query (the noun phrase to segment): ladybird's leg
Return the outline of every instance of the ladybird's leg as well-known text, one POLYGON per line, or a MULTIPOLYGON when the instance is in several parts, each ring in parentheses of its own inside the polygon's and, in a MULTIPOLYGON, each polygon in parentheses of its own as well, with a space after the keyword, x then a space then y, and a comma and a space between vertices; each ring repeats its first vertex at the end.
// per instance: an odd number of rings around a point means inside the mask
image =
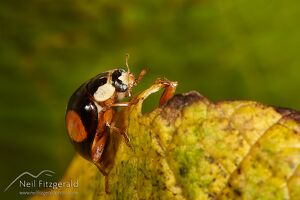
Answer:
POLYGON ((165 88, 164 89, 164 90, 159 102, 160 105, 163 105, 174 96, 176 90, 177 84, 177 82, 173 82, 166 79, 157 79, 155 83, 157 84, 161 84, 161 87, 165 88))
POLYGON ((112 104, 111 107, 127 107, 134 104, 138 103, 138 100, 134 98, 129 102, 120 102, 112 104))
POLYGON ((110 193, 109 184, 109 179, 108 175, 106 175, 104 176, 105 180, 105 190, 106 194, 109 194, 110 193))
MULTIPOLYGON (((115 126, 110 124, 113 123, 113 111, 114 110, 110 109, 103 114, 103 118, 105 122, 104 126, 107 127, 108 131, 106 132, 110 133, 111 130, 116 132, 123 136, 127 145, 130 147, 131 147, 129 138, 127 134, 127 130, 123 131, 115 126)), ((116 107, 123 106, 127 106, 131 103, 129 102, 123 102, 119 103, 116 103, 111 105, 111 107, 115 106, 116 107)))
POLYGON ((93 163, 97 166, 98 170, 102 173, 105 179, 105 191, 108 195, 109 191, 108 173, 106 171, 100 163, 101 163, 101 159, 103 151, 104 150, 107 139, 107 134, 104 134, 94 145, 93 143, 92 152, 92 157, 93 163))
POLYGON ((103 174, 105 183, 105 190, 106 194, 109 194, 110 189, 109 188, 109 174, 98 164, 96 165, 99 171, 103 174))
POLYGON ((139 74, 137 79, 135 81, 135 85, 139 83, 143 78, 146 73, 146 71, 147 70, 143 69, 142 70, 139 74))
POLYGON ((126 107, 130 105, 130 102, 116 102, 118 103, 114 103, 109 106, 113 107, 126 107))
POLYGON ((131 148, 132 148, 131 143, 130 145, 130 140, 127 134, 127 130, 123 131, 120 129, 116 127, 112 126, 111 129, 112 130, 118 133, 124 137, 126 145, 131 148))
POLYGON ((130 145, 130 140, 127 134, 127 130, 123 131, 119 128, 115 127, 117 126, 107 124, 110 128, 110 130, 119 134, 123 136, 125 140, 126 145, 131 148, 132 148, 131 143, 130 145))
POLYGON ((92 159, 93 163, 97 166, 98 170, 101 172, 104 177, 105 181, 105 191, 107 195, 109 192, 109 182, 108 173, 105 169, 101 164, 102 153, 103 153, 108 137, 107 131, 104 131, 101 135, 103 136, 99 138, 98 133, 95 137, 92 147, 92 159))
MULTIPOLYGON (((91 151, 92 161, 96 164, 99 169, 100 167, 98 163, 100 163, 103 152, 108 138, 108 133, 105 131, 100 134, 96 133, 96 135, 92 145, 91 151)), ((99 170, 102 172, 103 174, 103 170, 99 170)))
POLYGON ((91 157, 94 164, 96 165, 103 175, 105 175, 107 174, 100 164, 101 162, 103 152, 109 136, 109 128, 106 124, 111 114, 111 110, 108 110, 104 112, 99 112, 98 117, 98 125, 96 130, 95 137, 94 137, 91 149, 91 157))

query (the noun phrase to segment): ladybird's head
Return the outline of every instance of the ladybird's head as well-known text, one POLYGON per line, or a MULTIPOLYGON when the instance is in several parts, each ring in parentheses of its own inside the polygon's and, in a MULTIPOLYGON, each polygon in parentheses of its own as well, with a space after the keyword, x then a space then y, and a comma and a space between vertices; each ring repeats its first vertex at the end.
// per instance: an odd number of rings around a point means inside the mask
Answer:
POLYGON ((120 100, 124 98, 125 97, 130 97, 132 88, 133 87, 137 84, 138 80, 136 80, 133 74, 129 71, 127 71, 123 69, 115 69, 98 75, 90 80, 87 85, 88 91, 93 98, 96 102, 102 102, 107 100, 110 99, 116 95, 118 100, 120 100))
POLYGON ((126 71, 123 69, 117 69, 112 72, 112 77, 111 75, 112 80, 112 84, 115 88, 116 92, 120 95, 120 98, 123 98, 121 97, 122 95, 130 98, 131 94, 132 87, 136 85, 136 80, 134 76, 129 70, 127 71, 126 71))

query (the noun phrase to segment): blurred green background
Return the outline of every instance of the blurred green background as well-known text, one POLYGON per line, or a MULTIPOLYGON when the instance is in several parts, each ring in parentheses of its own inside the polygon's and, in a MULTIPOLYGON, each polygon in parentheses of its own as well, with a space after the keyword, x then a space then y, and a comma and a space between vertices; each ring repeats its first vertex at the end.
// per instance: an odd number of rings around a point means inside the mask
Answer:
MULTIPOLYGON (((259 101, 267 104, 300 109, 300 95, 299 91, 300 79, 300 2, 290 0, 235 0, 221 1, 193 0, 189 1, 177 0, 161 1, 155 0, 126 2, 122 1, 44 0, 31 0, 25 1, 9 0, 0 2, 0 67, 0 86, 1 90, 0 109, 0 146, 1 150, 0 191, 4 189, 10 182, 22 172, 27 171, 37 174, 45 168, 56 172, 55 178, 59 179, 68 165, 74 153, 65 131, 64 120, 65 109, 69 97, 79 85, 98 73, 120 66, 124 66, 126 52, 130 54, 129 64, 135 73, 146 67, 148 72, 138 89, 146 88, 158 77, 165 77, 179 82, 178 93, 197 90, 211 100, 244 99, 259 101)), ((24 198, 17 195, 17 187, 5 193, 0 196, 24 198)))

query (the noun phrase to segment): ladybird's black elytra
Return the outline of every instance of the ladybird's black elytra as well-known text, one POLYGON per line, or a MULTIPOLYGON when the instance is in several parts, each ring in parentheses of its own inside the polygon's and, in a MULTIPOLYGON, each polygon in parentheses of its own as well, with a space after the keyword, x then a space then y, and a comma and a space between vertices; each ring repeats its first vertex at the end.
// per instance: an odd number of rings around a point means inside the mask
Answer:
MULTIPOLYGON (((83 157, 88 158, 90 157, 90 150, 89 150, 96 132, 97 125, 98 119, 98 111, 96 106, 94 102, 92 102, 87 94, 87 91, 83 88, 85 88, 86 84, 83 84, 71 97, 68 104, 67 110, 67 114, 69 113, 68 112, 72 111, 77 113, 81 120, 81 124, 77 124, 78 128, 79 129, 80 129, 84 128, 87 133, 86 138, 79 142, 70 137, 71 140, 75 148, 83 157), (84 127, 79 127, 82 126, 84 127)), ((66 121, 67 125, 73 122, 67 121, 66 121)), ((68 120, 67 117, 66 120, 68 120)))
POLYGON ((84 84, 77 90, 75 92, 71 97, 68 105, 67 110, 73 110, 78 113, 78 114, 81 118, 82 121, 85 128, 88 133, 94 133, 96 129, 98 117, 98 111, 96 106, 94 102, 90 100, 90 98, 86 91, 85 89, 84 91, 85 84, 84 84))

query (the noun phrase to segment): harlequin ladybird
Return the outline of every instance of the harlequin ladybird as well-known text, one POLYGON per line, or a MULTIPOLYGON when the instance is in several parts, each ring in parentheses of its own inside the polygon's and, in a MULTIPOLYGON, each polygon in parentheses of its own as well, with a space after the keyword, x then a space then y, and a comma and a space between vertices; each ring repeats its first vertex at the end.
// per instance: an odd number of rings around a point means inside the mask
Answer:
MULTIPOLYGON (((123 135, 123 136, 129 145, 129 140, 126 131, 111 125, 116 112, 115 107, 128 106, 132 103, 120 101, 125 97, 130 97, 132 88, 134 86, 141 80, 145 73, 143 69, 136 80, 135 76, 130 72, 126 59, 127 72, 123 69, 114 69, 97 75, 81 85, 72 95, 68 103, 65 120, 68 135, 76 150, 81 156, 95 164, 100 171, 105 177, 105 189, 108 193, 108 175, 111 169, 111 156, 107 146, 110 141, 110 135, 112 131, 118 132, 123 135)), ((175 91, 176 85, 172 84, 165 80, 163 86, 165 90, 160 100, 160 104, 163 104, 172 97, 175 91)))

